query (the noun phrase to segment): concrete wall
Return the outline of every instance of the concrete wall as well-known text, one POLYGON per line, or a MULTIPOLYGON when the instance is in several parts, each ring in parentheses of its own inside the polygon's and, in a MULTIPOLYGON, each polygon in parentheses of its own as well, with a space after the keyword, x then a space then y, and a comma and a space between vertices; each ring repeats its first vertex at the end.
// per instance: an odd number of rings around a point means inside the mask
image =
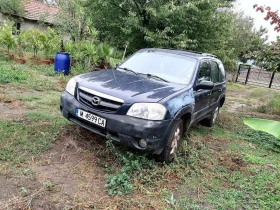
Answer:
POLYGON ((21 30, 26 30, 24 31, 31 29, 37 29, 41 31, 47 31, 47 26, 43 26, 38 24, 37 21, 29 20, 25 19, 22 23, 21 21, 21 30))
POLYGON ((6 16, 2 13, 0 11, 0 24, 1 26, 6 19, 6 16))
MULTIPOLYGON (((47 26, 43 26, 38 24, 37 21, 25 19, 23 20, 17 21, 21 23, 21 30, 37 29, 42 31, 46 31, 47 30, 47 26)), ((1 24, 7 19, 7 15, 4 14, 0 12, 0 24, 1 24)), ((14 20, 15 22, 15 18, 13 18, 14 20)))

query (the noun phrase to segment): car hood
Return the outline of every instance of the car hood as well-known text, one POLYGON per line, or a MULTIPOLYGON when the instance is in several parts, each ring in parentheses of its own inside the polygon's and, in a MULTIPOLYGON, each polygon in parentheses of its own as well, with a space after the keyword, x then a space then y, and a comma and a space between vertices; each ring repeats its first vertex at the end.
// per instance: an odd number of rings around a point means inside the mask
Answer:
POLYGON ((110 69, 106 70, 97 71, 77 76, 75 79, 79 86, 85 87, 99 92, 123 99, 125 103, 144 102, 157 102, 166 97, 186 87, 185 85, 164 82, 151 78, 146 78, 146 76, 142 76, 138 75, 128 72, 124 72, 114 69, 110 69))

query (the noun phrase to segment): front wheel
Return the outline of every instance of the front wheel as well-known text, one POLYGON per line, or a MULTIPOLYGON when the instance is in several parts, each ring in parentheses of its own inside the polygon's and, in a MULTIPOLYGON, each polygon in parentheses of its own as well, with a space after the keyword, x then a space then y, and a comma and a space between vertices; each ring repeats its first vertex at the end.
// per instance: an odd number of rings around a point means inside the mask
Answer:
POLYGON ((179 121, 175 123, 170 133, 166 144, 163 151, 162 152, 159 156, 160 156, 160 160, 165 162, 166 163, 171 163, 174 159, 182 141, 183 131, 183 121, 180 119, 179 121))

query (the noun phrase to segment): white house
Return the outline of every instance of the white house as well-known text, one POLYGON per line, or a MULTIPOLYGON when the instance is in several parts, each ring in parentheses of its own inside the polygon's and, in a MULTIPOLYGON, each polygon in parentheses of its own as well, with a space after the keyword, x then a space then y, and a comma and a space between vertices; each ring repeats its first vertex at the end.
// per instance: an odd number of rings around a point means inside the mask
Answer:
POLYGON ((0 12, 0 24, 1 24, 7 19, 12 19, 16 24, 16 28, 19 30, 27 30, 31 28, 35 28, 43 31, 46 30, 48 25, 52 25, 54 21, 56 16, 59 12, 61 10, 57 7, 51 6, 44 4, 35 0, 26 0, 24 4, 24 15, 23 17, 19 17, 15 15, 3 13, 4 12, 0 12), (38 24, 43 22, 46 24, 38 24))

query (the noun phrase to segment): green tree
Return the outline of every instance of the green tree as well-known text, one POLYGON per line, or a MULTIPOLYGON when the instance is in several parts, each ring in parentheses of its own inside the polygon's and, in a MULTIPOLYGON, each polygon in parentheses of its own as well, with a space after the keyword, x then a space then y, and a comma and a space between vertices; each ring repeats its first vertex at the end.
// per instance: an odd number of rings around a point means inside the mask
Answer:
MULTIPOLYGON (((272 42, 269 44, 267 44, 262 48, 251 53, 254 58, 255 58, 256 62, 256 64, 266 69, 267 70, 276 72, 276 71, 280 72, 280 37, 278 36, 276 42, 272 42)), ((274 29, 275 31, 280 32, 280 18, 278 12, 279 11, 272 11, 270 7, 260 6, 256 4, 252 7, 258 12, 259 11, 263 13, 264 13, 265 11, 266 15, 264 19, 267 21, 271 20, 270 24, 272 25, 276 25, 274 29)))
POLYGON ((79 0, 69 0, 67 1, 57 1, 60 5, 63 11, 58 19, 58 29, 65 33, 70 35, 72 39, 75 43, 78 55, 81 50, 81 42, 91 39, 91 34, 89 29, 96 28, 98 32, 92 37, 96 38, 95 45, 99 42, 106 43, 119 49, 124 50, 126 43, 129 43, 127 50, 129 54, 139 49, 147 47, 174 48, 179 49, 200 51, 215 54, 223 61, 227 70, 236 70, 236 61, 241 59, 245 60, 246 53, 261 47, 265 40, 261 37, 264 33, 260 30, 255 32, 253 29, 253 22, 250 18, 243 15, 232 12, 231 5, 232 1, 218 0, 190 0, 186 1, 178 0, 155 0, 151 1, 145 0, 89 0, 85 1, 79 0))
POLYGON ((257 64, 265 69, 269 71, 280 72, 280 38, 278 37, 277 41, 270 44, 268 44, 261 49, 262 50, 256 51, 252 54, 255 58, 257 64))
POLYGON ((0 3, 0 11, 6 13, 6 14, 15 15, 23 16, 24 14, 24 7, 23 0, 1 0, 0 3))
POLYGON ((99 1, 89 0, 86 7, 91 9, 95 26, 99 31, 99 37, 101 41, 105 41, 114 45, 120 49, 124 48, 124 43, 129 42, 128 53, 131 53, 138 49, 149 47, 174 48, 179 49, 201 51, 215 54, 224 61, 226 68, 235 70, 239 52, 237 52, 238 47, 231 48, 229 44, 235 44, 238 42, 230 42, 232 27, 235 14, 231 12, 231 5, 229 1, 215 0, 205 0, 175 1, 163 0, 147 1, 125 0, 121 1, 113 0, 109 0, 99 1))
POLYGON ((95 26, 100 32, 100 39, 106 41, 113 43, 118 46, 122 46, 127 40, 130 44, 130 52, 143 47, 164 47, 185 49, 202 50, 210 51, 213 45, 221 42, 220 38, 225 26, 230 23, 231 17, 224 12, 219 11, 219 8, 230 7, 230 3, 219 0, 203 0, 177 1, 161 0, 149 1, 143 0, 139 1, 133 0, 109 0, 99 1, 89 0, 87 7, 91 9, 95 26))

